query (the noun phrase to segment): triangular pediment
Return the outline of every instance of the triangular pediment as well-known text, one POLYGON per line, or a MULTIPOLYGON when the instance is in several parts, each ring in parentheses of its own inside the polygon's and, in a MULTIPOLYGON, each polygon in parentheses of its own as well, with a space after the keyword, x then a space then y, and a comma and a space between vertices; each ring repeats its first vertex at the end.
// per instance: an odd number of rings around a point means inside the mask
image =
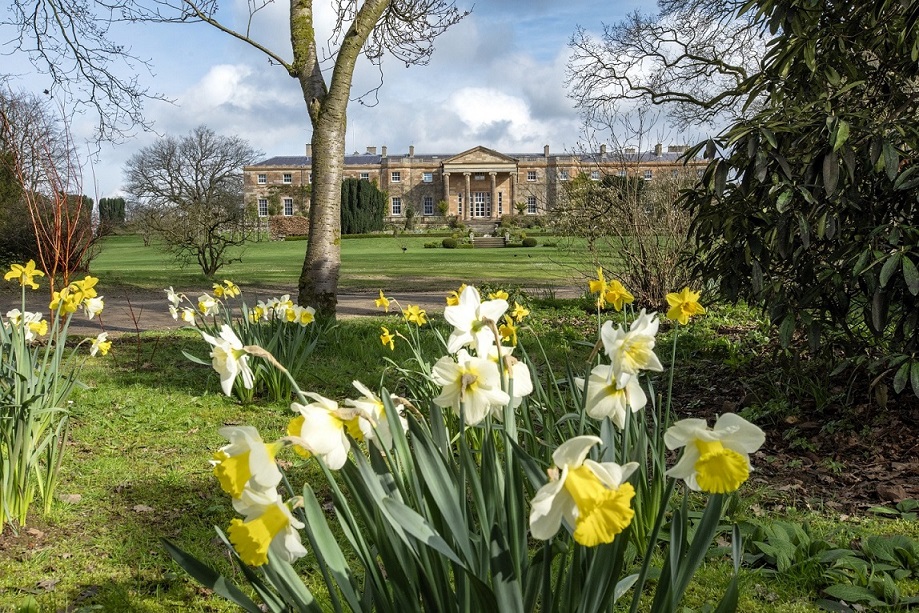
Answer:
POLYGON ((460 153, 448 159, 444 160, 444 165, 471 165, 516 164, 516 159, 493 150, 482 146, 478 146, 460 153))

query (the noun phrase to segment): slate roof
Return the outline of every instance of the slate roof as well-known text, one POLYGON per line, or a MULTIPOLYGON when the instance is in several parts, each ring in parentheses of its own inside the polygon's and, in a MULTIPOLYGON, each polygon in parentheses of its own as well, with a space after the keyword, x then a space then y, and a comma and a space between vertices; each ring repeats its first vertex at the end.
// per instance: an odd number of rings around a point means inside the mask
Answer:
MULTIPOLYGON (((565 158, 574 159, 586 163, 628 163, 632 164, 643 163, 676 163, 683 154, 679 153, 663 152, 658 156, 652 151, 639 153, 627 153, 607 152, 602 158, 599 153, 579 154, 550 154, 549 158, 565 158)), ((254 167, 262 166, 271 167, 292 167, 309 166, 312 158, 305 156, 276 156, 254 164, 254 167)), ((346 166, 371 165, 380 165, 383 156, 376 154, 366 154, 346 155, 344 161, 346 166)), ((543 153, 509 153, 504 155, 522 161, 532 161, 545 158, 543 153)), ((448 154, 414 154, 414 159, 424 161, 432 161, 436 159, 446 160, 457 155, 457 152, 448 154)), ((409 153, 399 153, 387 156, 394 158, 404 158, 409 157, 409 153)))

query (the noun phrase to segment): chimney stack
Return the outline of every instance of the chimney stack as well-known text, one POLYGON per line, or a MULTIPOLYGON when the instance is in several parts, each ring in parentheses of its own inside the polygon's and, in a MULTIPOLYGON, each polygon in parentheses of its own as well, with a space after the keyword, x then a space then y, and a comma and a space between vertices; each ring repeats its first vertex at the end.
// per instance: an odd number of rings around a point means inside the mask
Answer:
POLYGON ((414 147, 415 146, 411 145, 409 147, 409 157, 414 157, 414 147))
POLYGON ((376 150, 378 149, 374 146, 368 146, 366 149, 366 153, 370 155, 376 155, 376 150))
POLYGON ((548 144, 544 146, 544 157, 548 158, 549 156, 549 146, 548 144))
POLYGON ((662 154, 662 145, 663 144, 659 143, 655 145, 654 152, 655 156, 660 157, 662 154))
POLYGON ((600 147, 600 156, 602 157, 606 156, 606 151, 607 149, 606 144, 601 144, 600 147))
POLYGON ((386 146, 382 146, 381 149, 381 157, 386 158, 387 156, 387 148, 386 146))
POLYGON ((305 145, 305 151, 307 159, 312 157, 312 147, 309 143, 305 145))

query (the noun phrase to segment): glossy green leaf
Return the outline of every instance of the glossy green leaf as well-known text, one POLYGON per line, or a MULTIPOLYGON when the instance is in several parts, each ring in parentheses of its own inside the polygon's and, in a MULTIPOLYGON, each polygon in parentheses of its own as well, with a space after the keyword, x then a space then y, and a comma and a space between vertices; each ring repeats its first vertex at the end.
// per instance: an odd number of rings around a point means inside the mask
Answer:
POLYGON ((902 254, 899 252, 888 257, 881 269, 879 280, 881 287, 886 287, 894 273, 896 272, 900 265, 902 258, 902 254))
POLYGON ((249 613, 261 613, 261 609, 234 584, 218 572, 201 562, 195 557, 176 546, 166 539, 162 539, 162 543, 170 557, 199 583, 242 608, 249 613))
POLYGON ((904 255, 902 259, 902 267, 904 280, 910 293, 913 295, 919 295, 919 271, 916 266, 908 255, 904 255))
POLYGON ((823 163, 823 178, 824 186, 827 196, 832 196, 836 191, 839 178, 839 166, 837 154, 833 151, 824 156, 823 163))
POLYGON ((844 120, 840 120, 837 124, 833 145, 833 151, 836 152, 847 142, 850 132, 849 124, 844 120))

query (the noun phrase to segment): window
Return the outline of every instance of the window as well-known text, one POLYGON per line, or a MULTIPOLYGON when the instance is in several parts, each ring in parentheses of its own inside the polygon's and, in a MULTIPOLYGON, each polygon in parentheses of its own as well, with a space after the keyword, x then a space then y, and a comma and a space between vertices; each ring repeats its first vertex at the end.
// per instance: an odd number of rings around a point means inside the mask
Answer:
POLYGON ((474 180, 478 181, 482 181, 485 179, 485 175, 483 174, 475 174, 474 176, 474 180))
POLYGON ((653 171, 649 169, 645 170, 643 174, 643 178, 646 180, 651 180, 653 177, 653 171))
POLYGON ((284 210, 283 214, 286 216, 292 216, 294 211, 293 210, 293 198, 284 198, 283 202, 284 210))
POLYGON ((402 215, 402 202, 400 197, 392 197, 392 215, 395 216, 402 215))
POLYGON ((463 215, 463 197, 462 193, 458 193, 458 199, 457 214, 461 219, 463 215))
POLYGON ((423 214, 427 216, 434 214, 434 202, 432 196, 424 196, 423 201, 423 214))
POLYGON ((264 173, 259 173, 257 176, 257 182, 259 185, 263 185, 267 183, 267 175, 264 173))
POLYGON ((559 182, 560 181, 568 181, 569 177, 569 174, 567 170, 559 170, 558 175, 559 182))
POLYGON ((291 184, 292 182, 292 174, 290 173, 283 173, 282 178, 284 184, 291 184))
POLYGON ((264 217, 268 216, 268 200, 264 198, 259 198, 257 202, 258 212, 258 217, 264 217))
POLYGON ((531 195, 527 197, 527 214, 537 214, 537 203, 536 196, 531 195))
POLYGON ((625 169, 619 169, 617 172, 617 176, 621 177, 625 177, 626 175, 627 174, 625 169))
POLYGON ((591 180, 596 181, 600 180, 600 171, 598 170, 592 170, 590 176, 591 180))
POLYGON ((531 182, 535 182, 537 179, 537 172, 534 170, 531 170, 527 171, 527 181, 531 182))
POLYGON ((391 182, 396 183, 402 182, 401 181, 401 172, 399 171, 392 171, 391 174, 391 182))
POLYGON ((361 172, 359 176, 359 179, 364 180, 369 180, 370 177, 369 172, 361 172))
POLYGON ((433 173, 431 172, 426 172, 422 173, 422 181, 425 183, 432 183, 433 181, 433 173))
POLYGON ((503 214, 503 192, 499 192, 497 193, 498 205, 498 215, 503 214))

